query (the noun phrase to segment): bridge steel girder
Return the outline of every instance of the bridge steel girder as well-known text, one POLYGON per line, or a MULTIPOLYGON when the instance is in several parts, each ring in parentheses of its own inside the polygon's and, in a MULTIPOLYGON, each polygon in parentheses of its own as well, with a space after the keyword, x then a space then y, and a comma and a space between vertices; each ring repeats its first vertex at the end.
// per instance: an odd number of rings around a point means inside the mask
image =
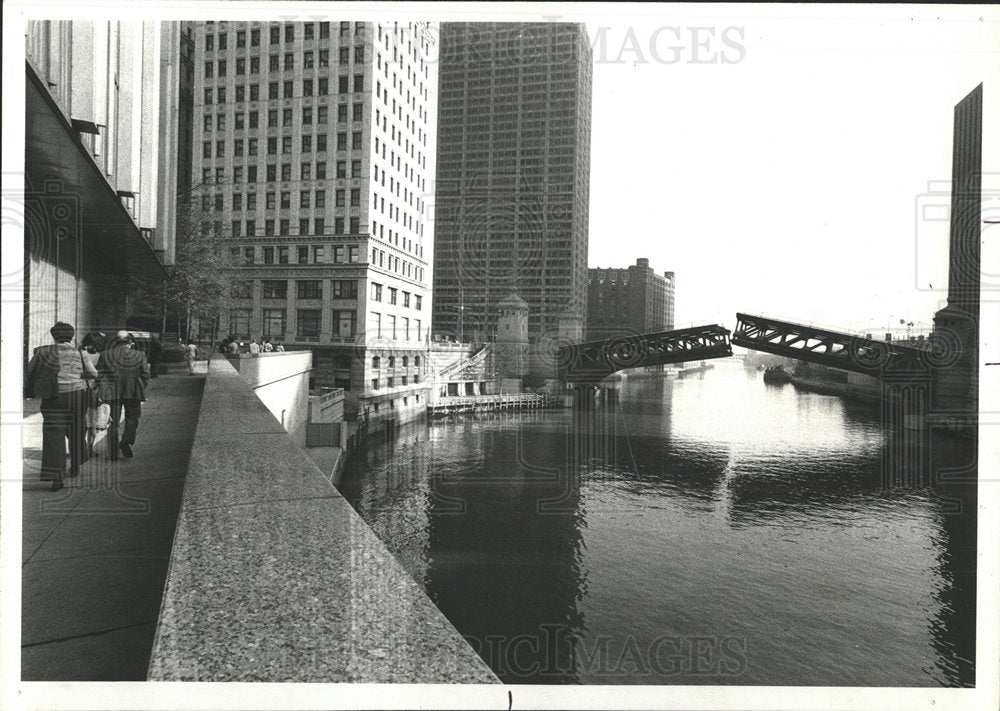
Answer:
POLYGON ((709 325, 655 333, 620 336, 604 340, 581 343, 560 347, 556 353, 558 370, 561 377, 570 381, 597 381, 618 371, 632 368, 732 356, 728 329, 718 325, 709 325))
POLYGON ((947 364, 939 361, 942 355, 932 350, 924 350, 854 335, 841 333, 805 325, 791 323, 771 318, 737 313, 737 326, 732 336, 732 344, 750 349, 882 378, 898 375, 927 374, 933 367, 947 364))

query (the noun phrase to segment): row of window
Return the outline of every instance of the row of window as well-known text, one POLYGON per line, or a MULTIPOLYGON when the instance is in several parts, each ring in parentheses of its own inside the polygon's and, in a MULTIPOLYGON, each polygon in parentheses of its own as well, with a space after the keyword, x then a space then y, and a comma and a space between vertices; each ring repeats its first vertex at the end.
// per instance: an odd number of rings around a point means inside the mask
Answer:
POLYGON ((411 319, 405 316, 397 318, 396 314, 385 314, 385 320, 382 313, 370 311, 369 320, 371 327, 371 335, 377 338, 383 338, 395 340, 410 340, 415 337, 416 341, 423 340, 422 324, 420 319, 413 319, 411 329, 411 319))
MULTIPOLYGON (((372 301, 379 302, 383 301, 383 285, 372 282, 370 285, 370 297, 372 301)), ((400 290, 395 287, 386 287, 385 290, 388 296, 387 303, 391 305, 395 305, 399 303, 400 290)), ((409 308, 411 305, 411 292, 401 291, 402 299, 402 306, 409 308)), ((416 294, 413 297, 413 308, 417 310, 422 310, 422 295, 416 294)))
MULTIPOLYGON (((329 119, 329 106, 321 106, 315 107, 307 106, 301 109, 301 125, 312 125, 315 114, 316 124, 327 124, 329 119)), ((275 128, 280 126, 286 129, 290 129, 294 126, 292 109, 286 108, 280 112, 276 109, 268 109, 267 120, 267 128, 275 128), (279 115, 282 120, 279 125, 279 115)), ((240 111, 234 114, 234 130, 255 129, 260 127, 260 112, 256 111, 245 112, 240 111)), ((227 117, 226 113, 211 114, 207 113, 203 115, 203 131, 208 134, 214 130, 225 130, 227 117)), ((354 103, 351 107, 351 120, 357 122, 363 121, 363 103, 354 103)), ((348 104, 344 103, 337 106, 337 121, 341 123, 348 123, 348 104)))
MULTIPOLYGON (((325 217, 316 218, 299 218, 298 223, 298 235, 324 235, 328 234, 341 235, 346 234, 355 235, 360 233, 360 219, 352 216, 347 222, 344 217, 335 217, 332 233, 328 233, 325 217)), ((292 222, 288 219, 267 219, 262 222, 263 232, 259 232, 258 221, 253 219, 244 221, 231 220, 231 236, 235 237, 244 236, 252 237, 261 235, 266 236, 290 236, 292 222)), ((252 260, 244 262, 248 264, 253 264, 252 260)), ((217 223, 220 230, 222 223, 217 223)), ((265 260, 269 253, 265 252, 265 260)))
MULTIPOLYGON (((360 245, 333 245, 328 253, 326 245, 297 245, 294 252, 297 264, 355 264, 360 263, 360 245), (331 260, 326 259, 329 253, 331 260)), ((261 264, 289 264, 291 246, 264 246, 260 247, 248 246, 242 248, 233 246, 230 250, 233 263, 239 263, 242 257, 242 264, 246 265, 261 264), (259 249, 262 261, 258 262, 256 257, 259 249)))
MULTIPOLYGON (((328 148, 328 134, 301 135, 300 150, 304 153, 312 153, 314 146, 316 152, 326 152, 328 148)), ((248 139, 234 139, 231 155, 235 157, 250 156, 259 156, 259 139, 255 138, 248 139)), ((279 155, 279 148, 278 137, 267 137, 266 142, 266 155, 279 155)), ((348 151, 348 133, 339 131, 336 135, 336 151, 348 151)), ((359 130, 351 133, 350 150, 361 150, 363 146, 363 134, 359 130)), ((226 141, 217 139, 214 143, 214 157, 217 159, 226 157, 226 141)), ((293 136, 288 136, 281 137, 280 154, 288 154, 292 152, 293 146, 293 136)), ((203 141, 203 159, 213 159, 213 141, 203 141)))
MULTIPOLYGON (((298 299, 323 299, 323 280, 296 280, 296 293, 298 299)), ((332 298, 343 299, 356 299, 358 291, 357 286, 357 280, 331 280, 331 292, 332 298)), ((286 299, 288 291, 288 280, 262 280, 262 298, 271 299, 286 299)), ((249 281, 236 281, 231 284, 231 297, 236 298, 252 298, 252 289, 253 283, 249 281)))
MULTIPOLYGON (((311 22, 302 24, 303 34, 302 39, 308 41, 317 38, 326 40, 330 37, 330 22, 311 22)), ((281 44, 282 34, 286 43, 295 41, 295 24, 287 24, 283 26, 273 26, 269 28, 269 39, 271 45, 281 44)), ((259 47, 261 42, 261 29, 250 29, 249 32, 245 30, 236 30, 235 35, 235 47, 242 48, 247 47, 248 41, 250 47, 259 47)), ((223 50, 228 49, 228 32, 221 31, 216 34, 212 32, 206 33, 204 46, 206 51, 223 50)), ((339 22, 339 37, 344 38, 350 37, 352 22, 339 22)), ((363 36, 364 23, 354 23, 354 34, 355 38, 363 36)))
MULTIPOLYGON (((374 370, 379 370, 381 367, 381 356, 373 356, 371 360, 372 368, 374 370)), ((393 354, 387 357, 387 365, 388 369, 394 369, 396 366, 396 358, 393 354)), ((409 367, 410 359, 406 354, 401 357, 401 367, 405 368, 409 367)), ((421 365, 421 358, 419 355, 415 355, 412 360, 413 367, 418 369, 421 365)))
MULTIPOLYGON (((326 190, 303 190, 299 192, 298 208, 302 209, 321 208, 326 208, 326 190)), ((264 210, 291 209, 291 191, 274 192, 270 191, 265 193, 264 210)), ((233 210, 245 210, 252 211, 258 209, 257 193, 250 192, 245 194, 246 199, 244 209, 244 193, 233 193, 231 197, 231 206, 233 210)), ((202 195, 202 208, 207 211, 213 208, 217 211, 224 210, 224 195, 218 192, 214 196, 202 195)), ((347 193, 346 189, 335 189, 335 207, 347 207, 347 193)), ((350 192, 350 207, 356 207, 360 205, 360 189, 352 188, 350 192)))
MULTIPOLYGON (((417 280, 422 282, 423 278, 423 269, 406 260, 391 254, 388 254, 383 250, 373 247, 371 255, 371 264, 374 266, 385 267, 405 277, 417 280)), ((375 231, 375 223, 373 223, 373 235, 375 231)), ((398 233, 396 236, 398 241, 398 233)))
MULTIPOLYGON (((324 96, 330 95, 330 79, 326 77, 315 79, 303 79, 301 83, 301 97, 324 96)), ((275 81, 268 83, 268 100, 275 100, 280 98, 289 99, 295 98, 295 83, 292 79, 281 82, 275 81)), ((352 79, 348 76, 338 76, 337 93, 342 95, 364 91, 364 75, 356 74, 352 79)), ((261 97, 260 84, 235 85, 235 101, 238 103, 246 101, 259 101, 261 97)), ((227 103, 227 86, 204 89, 204 105, 227 103)), ((219 76, 225 76, 225 67, 223 66, 219 76)))
MULTIPOLYGON (((330 67, 330 52, 327 48, 315 52, 311 50, 303 51, 301 57, 303 69, 324 68, 330 67)), ((287 52, 282 56, 278 54, 269 54, 268 59, 268 72, 276 72, 295 69, 295 53, 287 52)), ((235 59, 235 74, 239 76, 247 74, 259 74, 261 69, 261 56, 251 56, 247 58, 241 57, 235 59)), ((214 66, 211 60, 205 60, 205 78, 211 78, 216 67, 219 71, 218 76, 225 76, 228 60, 220 59, 214 66)), ((338 54, 338 62, 340 66, 348 66, 351 62, 351 47, 341 47, 338 54)), ((354 63, 363 63, 365 59, 365 48, 361 46, 356 46, 353 53, 354 63)))
MULTIPOLYGON (((319 161, 314 164, 309 162, 299 163, 299 180, 325 180, 327 176, 327 165, 325 161, 319 161)), ((289 181, 293 180, 292 163, 285 163, 280 165, 280 179, 277 164, 266 164, 265 182, 289 181)), ((362 171, 362 161, 353 159, 350 163, 350 174, 348 174, 348 161, 337 161, 335 165, 335 177, 339 179, 364 177, 362 171)), ((245 176, 248 183, 256 183, 258 175, 258 166, 233 166, 233 184, 242 184, 245 176)), ((226 182, 226 172, 224 167, 218 167, 214 169, 214 182, 220 184, 226 182)), ((213 168, 202 168, 202 179, 205 184, 210 184, 213 179, 213 168)), ((248 193, 248 201, 251 199, 248 193)))
MULTIPOLYGON (((287 309, 266 308, 262 309, 261 336, 279 341, 288 339, 287 309)), ((297 309, 296 315, 295 337, 301 339, 318 339, 321 333, 322 323, 322 309, 297 309)), ((357 330, 357 310, 332 310, 332 338, 353 338, 357 330)), ((230 334, 239 338, 250 338, 252 309, 231 309, 230 314, 230 334)))

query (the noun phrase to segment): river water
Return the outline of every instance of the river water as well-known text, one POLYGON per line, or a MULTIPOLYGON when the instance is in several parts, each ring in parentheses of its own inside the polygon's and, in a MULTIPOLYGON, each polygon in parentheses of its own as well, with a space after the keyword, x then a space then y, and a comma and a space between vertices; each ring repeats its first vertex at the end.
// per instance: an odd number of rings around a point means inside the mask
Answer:
POLYGON ((760 375, 729 359, 705 372, 675 379, 627 376, 618 386, 619 402, 589 410, 562 410, 470 416, 405 426, 394 438, 372 441, 348 463, 340 490, 505 683, 832 685, 839 686, 970 686, 974 684, 975 578, 974 500, 912 471, 915 467, 934 472, 968 465, 970 444, 944 438, 915 455, 895 445, 901 434, 882 426, 878 407, 763 383, 760 375))

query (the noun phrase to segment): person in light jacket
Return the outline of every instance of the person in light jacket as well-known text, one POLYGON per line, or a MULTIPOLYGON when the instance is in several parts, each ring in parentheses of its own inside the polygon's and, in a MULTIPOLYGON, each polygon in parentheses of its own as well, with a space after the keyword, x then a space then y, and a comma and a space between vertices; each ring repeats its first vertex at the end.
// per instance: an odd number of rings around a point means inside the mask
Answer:
POLYGON ((118 451, 126 458, 132 458, 133 454, 131 447, 135 444, 138 424, 141 413, 141 403, 145 401, 145 388, 150 378, 150 369, 145 354, 131 348, 131 337, 127 330, 117 332, 115 342, 102 353, 98 365, 100 380, 98 391, 101 398, 110 404, 111 416, 107 434, 109 459, 118 459, 118 451), (123 408, 125 416, 124 427, 119 441, 119 420, 123 408))
POLYGON ((56 491, 63 488, 63 477, 76 477, 85 458, 84 442, 84 429, 88 390, 87 380, 96 377, 97 373, 93 366, 71 343, 76 330, 70 323, 58 322, 49 330, 56 344, 36 348, 27 368, 24 394, 26 398, 40 398, 43 421, 41 480, 52 482, 51 490, 56 491), (70 471, 66 473, 66 443, 68 437, 70 446, 70 471))

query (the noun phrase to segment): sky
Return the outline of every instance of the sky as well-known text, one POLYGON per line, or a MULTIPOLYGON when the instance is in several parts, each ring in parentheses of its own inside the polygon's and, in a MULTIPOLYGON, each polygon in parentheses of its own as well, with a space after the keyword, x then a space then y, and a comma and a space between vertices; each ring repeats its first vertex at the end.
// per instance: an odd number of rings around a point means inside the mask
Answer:
MULTIPOLYGON (((1000 17, 994 8, 877 6, 708 8, 693 6, 638 8, 635 14, 585 18, 594 44, 589 266, 624 266, 646 256, 655 270, 677 272, 676 324, 721 323, 733 328, 737 310, 854 330, 902 329, 900 319, 929 330, 934 312, 946 300, 948 223, 937 218, 949 199, 953 108, 971 89, 984 82, 984 126, 996 125, 1000 99, 1000 17)), ((997 137, 984 129, 984 173, 1000 173, 997 137)), ((1000 226, 984 230, 984 259, 1000 265, 1000 226)), ((1000 187, 988 174, 983 184, 1000 187)))

